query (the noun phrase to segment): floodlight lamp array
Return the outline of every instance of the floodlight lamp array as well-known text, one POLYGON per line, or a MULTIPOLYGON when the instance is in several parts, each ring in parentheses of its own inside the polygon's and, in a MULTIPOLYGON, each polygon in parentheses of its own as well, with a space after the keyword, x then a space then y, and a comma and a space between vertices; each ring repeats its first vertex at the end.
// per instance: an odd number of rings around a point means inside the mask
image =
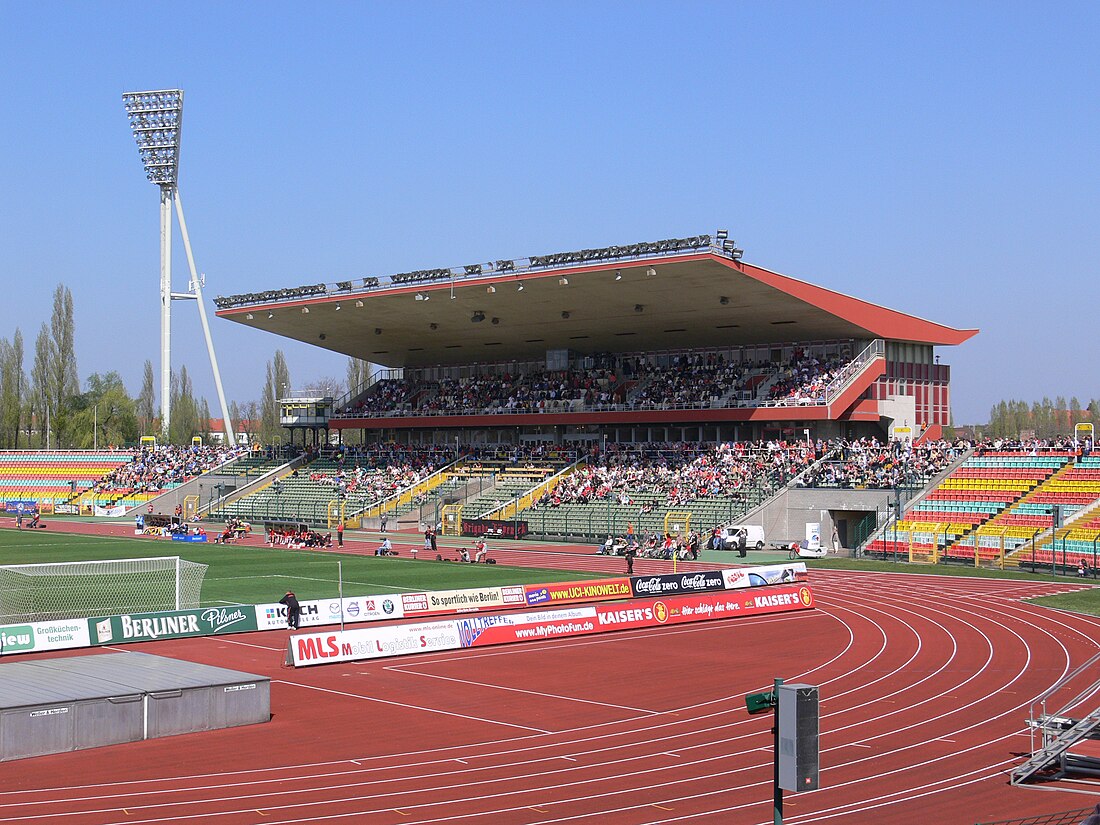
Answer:
POLYGON ((652 242, 590 249, 536 256, 531 256, 529 260, 532 267, 569 265, 605 259, 617 259, 627 257, 641 257, 660 254, 667 254, 698 249, 709 246, 711 241, 709 234, 683 238, 675 238, 652 242))
POLYGON ((125 93, 123 100, 130 124, 148 180, 162 187, 171 187, 177 184, 182 123, 183 90, 166 90, 162 91, 125 93))
POLYGON ((255 293, 246 293, 225 297, 219 296, 213 299, 215 304, 220 310, 246 304, 265 303, 302 298, 325 294, 327 290, 326 284, 316 284, 289 289, 273 290, 255 293))

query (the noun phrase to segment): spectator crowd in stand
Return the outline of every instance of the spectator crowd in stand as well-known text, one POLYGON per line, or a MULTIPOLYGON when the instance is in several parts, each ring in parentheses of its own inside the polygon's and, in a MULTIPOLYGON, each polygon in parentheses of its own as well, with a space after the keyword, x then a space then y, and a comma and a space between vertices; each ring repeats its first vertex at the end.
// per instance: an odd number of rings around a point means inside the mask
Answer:
POLYGON ((246 453, 248 448, 220 446, 194 446, 180 447, 168 445, 155 449, 145 448, 136 453, 131 461, 114 469, 93 485, 94 493, 110 496, 160 492, 171 486, 177 486, 223 463, 246 453))
POLYGON ((822 404, 827 384, 836 379, 851 359, 848 354, 814 355, 796 347, 789 361, 730 360, 724 353, 713 352, 660 356, 594 356, 590 366, 551 372, 535 365, 526 370, 491 372, 467 377, 381 379, 337 413, 344 416, 425 415, 455 413, 498 414, 569 410, 648 409, 709 406, 717 403, 726 406, 753 406, 761 404, 822 404), (767 391, 755 390, 775 376, 767 391))
POLYGON ((830 455, 797 482, 802 487, 872 488, 920 487, 941 472, 960 455, 971 447, 967 442, 934 441, 913 446, 910 442, 895 440, 885 443, 873 438, 854 440, 843 439, 830 442, 830 455))
POLYGON ((541 496, 536 507, 555 507, 567 504, 611 500, 623 505, 633 504, 632 494, 655 493, 663 497, 668 507, 681 506, 706 497, 730 496, 755 487, 777 487, 787 482, 815 460, 816 448, 814 444, 777 442, 761 444, 735 442, 706 447, 700 445, 697 451, 656 458, 644 444, 633 448, 616 445, 597 461, 571 474, 541 496))
POLYGON ((820 404, 825 402, 825 393, 829 384, 838 377, 842 369, 848 364, 850 359, 837 355, 826 357, 822 361, 813 355, 804 353, 799 348, 792 359, 779 367, 777 377, 769 391, 769 399, 776 403, 801 405, 820 404))

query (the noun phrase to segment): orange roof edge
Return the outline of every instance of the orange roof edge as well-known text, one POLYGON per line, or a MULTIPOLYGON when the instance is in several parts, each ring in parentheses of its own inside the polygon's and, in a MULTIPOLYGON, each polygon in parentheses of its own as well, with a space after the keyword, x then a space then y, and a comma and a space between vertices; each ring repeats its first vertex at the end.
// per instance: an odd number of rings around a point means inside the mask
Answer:
POLYGON ((715 260, 751 278, 822 309, 836 316, 863 327, 877 337, 893 340, 902 340, 937 345, 959 345, 979 333, 978 329, 956 329, 887 308, 749 264, 731 261, 720 256, 714 256, 715 260))

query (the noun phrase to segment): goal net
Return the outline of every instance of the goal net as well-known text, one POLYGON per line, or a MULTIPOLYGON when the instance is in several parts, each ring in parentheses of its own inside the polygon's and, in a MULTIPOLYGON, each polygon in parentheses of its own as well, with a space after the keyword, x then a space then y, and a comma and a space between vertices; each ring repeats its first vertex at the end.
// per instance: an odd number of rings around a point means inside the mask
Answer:
POLYGON ((49 621, 102 615, 187 609, 199 606, 203 580, 208 566, 175 557, 155 558, 0 566, 0 624, 37 621, 49 621))

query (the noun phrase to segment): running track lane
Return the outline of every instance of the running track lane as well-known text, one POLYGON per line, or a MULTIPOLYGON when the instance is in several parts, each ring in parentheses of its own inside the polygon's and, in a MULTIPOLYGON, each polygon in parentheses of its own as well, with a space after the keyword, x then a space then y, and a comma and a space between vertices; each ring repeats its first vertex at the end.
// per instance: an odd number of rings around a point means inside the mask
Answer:
POLYGON ((279 668, 285 632, 171 641, 126 647, 272 675, 273 719, 269 724, 13 762, 0 774, 0 823, 351 823, 748 823, 770 823, 771 739, 768 718, 746 716, 742 695, 769 687, 774 675, 822 686, 822 790, 785 797, 787 823, 964 823, 1081 807, 1089 800, 1068 792, 1041 793, 1007 787, 1005 774, 1028 744, 1023 725, 1030 699, 1096 650, 1097 620, 1024 605, 1019 599, 1068 586, 924 576, 813 571, 819 611, 398 659, 293 670, 279 668))

